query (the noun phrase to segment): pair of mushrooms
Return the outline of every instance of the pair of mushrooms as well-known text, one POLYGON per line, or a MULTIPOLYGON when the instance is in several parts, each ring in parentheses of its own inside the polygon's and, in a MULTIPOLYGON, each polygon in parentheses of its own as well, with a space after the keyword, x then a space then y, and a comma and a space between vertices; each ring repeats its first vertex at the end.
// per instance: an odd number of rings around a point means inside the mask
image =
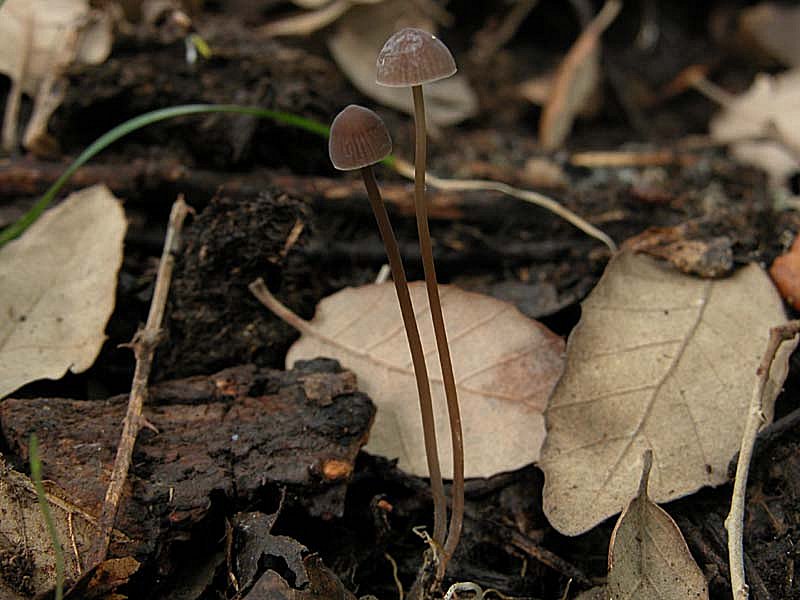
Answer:
POLYGON ((450 424, 453 462, 452 510, 446 541, 446 500, 439 462, 429 380, 423 351, 402 261, 396 240, 371 167, 391 153, 392 145, 389 133, 380 117, 369 109, 356 105, 347 106, 332 122, 329 141, 329 152, 332 163, 338 170, 360 170, 386 250, 409 343, 419 396, 426 453, 434 505, 434 521, 433 540, 444 551, 439 572, 441 576, 459 541, 463 522, 464 502, 464 462, 462 429, 455 382, 442 311, 433 259, 425 196, 426 147, 426 123, 422 85, 448 77, 456 72, 455 62, 448 48, 436 37, 420 29, 406 28, 392 35, 383 47, 377 59, 377 84, 393 87, 411 87, 414 101, 415 133, 415 208, 420 247, 432 320, 441 367, 450 424))

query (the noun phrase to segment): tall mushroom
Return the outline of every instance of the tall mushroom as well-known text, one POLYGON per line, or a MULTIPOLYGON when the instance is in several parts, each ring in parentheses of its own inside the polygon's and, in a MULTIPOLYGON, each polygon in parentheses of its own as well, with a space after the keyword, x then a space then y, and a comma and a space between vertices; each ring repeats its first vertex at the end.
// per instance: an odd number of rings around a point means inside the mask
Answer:
POLYGON ((428 32, 414 28, 404 28, 391 36, 384 45, 377 58, 376 83, 391 87, 411 87, 414 103, 415 131, 415 207, 420 246, 432 319, 440 361, 450 424, 453 460, 453 505, 447 539, 444 545, 445 558, 444 563, 451 557, 459 541, 463 522, 464 500, 464 468, 463 439, 457 393, 442 311, 433 259, 425 196, 426 149, 426 121, 422 85, 452 76, 457 69, 452 55, 444 43, 428 32))
POLYGON ((360 170, 387 254, 411 354, 418 392, 422 419, 424 440, 434 506, 434 529, 433 538, 440 546, 444 542, 446 519, 446 500, 439 462, 431 395, 425 358, 411 300, 406 276, 397 242, 371 166, 382 160, 391 152, 392 144, 389 133, 380 117, 369 109, 356 105, 349 105, 337 115, 331 126, 329 141, 329 155, 334 167, 340 170, 360 170))

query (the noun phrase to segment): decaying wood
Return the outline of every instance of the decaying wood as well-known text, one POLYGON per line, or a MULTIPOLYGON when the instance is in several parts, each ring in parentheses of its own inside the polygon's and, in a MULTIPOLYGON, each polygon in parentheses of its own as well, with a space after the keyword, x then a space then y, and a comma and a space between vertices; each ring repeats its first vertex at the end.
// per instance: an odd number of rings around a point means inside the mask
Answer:
MULTIPOLYGON (((328 359, 304 363, 287 372, 246 366, 232 368, 208 377, 202 376, 152 386, 143 416, 159 430, 143 429, 137 440, 133 464, 122 493, 116 528, 127 535, 129 542, 112 539, 110 555, 145 557, 188 534, 195 525, 212 515, 212 492, 221 493, 229 502, 246 504, 283 485, 314 515, 342 515, 346 488, 356 454, 365 442, 375 411, 368 397, 356 391, 355 377, 328 359)), ((44 478, 75 505, 90 515, 100 515, 118 437, 119 425, 126 412, 127 396, 119 396, 103 401, 81 401, 61 399, 8 399, 0 403, 1 432, 12 452, 27 461, 28 436, 34 431, 39 435, 44 478)))

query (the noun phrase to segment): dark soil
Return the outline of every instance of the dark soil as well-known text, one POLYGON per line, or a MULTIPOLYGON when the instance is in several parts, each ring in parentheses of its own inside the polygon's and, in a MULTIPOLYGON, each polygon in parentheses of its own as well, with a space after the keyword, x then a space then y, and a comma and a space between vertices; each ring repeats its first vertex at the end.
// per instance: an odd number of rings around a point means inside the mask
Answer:
MULTIPOLYGON (((357 452, 374 410, 336 365, 324 361, 293 371, 280 371, 296 332, 262 308, 246 286, 262 276, 274 294, 301 317, 310 318, 319 299, 343 287, 371 282, 386 258, 359 180, 333 172, 323 139, 284 125, 242 116, 212 115, 179 119, 149 127, 111 147, 75 176, 74 187, 102 180, 124 199, 130 224, 109 339, 93 368, 60 381, 29 384, 0 406, 1 448, 20 469, 27 457, 27 434, 37 429, 43 441, 45 476, 95 510, 106 483, 81 470, 71 442, 106 437, 108 469, 125 399, 130 387, 134 358, 118 345, 129 341, 146 317, 169 206, 180 192, 197 212, 186 228, 173 279, 165 327, 168 335, 157 354, 149 411, 177 428, 190 468, 176 458, 178 451, 144 429, 140 435, 130 494, 117 524, 137 534, 135 547, 111 547, 116 556, 136 555, 146 566, 123 590, 132 598, 231 598, 226 543, 250 561, 251 598, 398 597, 393 567, 407 590, 421 563, 424 546, 412 528, 430 524, 431 504, 426 481, 403 474, 388 460, 357 452), (225 419, 198 437, 197 407, 226 413, 226 400, 209 381, 239 381, 236 393, 252 402, 246 415, 252 452, 232 453, 225 419), (277 460, 288 472, 259 473, 253 465, 275 458, 266 449, 309 442, 303 461, 277 460), (326 482, 319 465, 323 455, 351 462, 349 479, 326 482), (267 555, 241 528, 248 523, 281 542, 279 555, 267 555), (283 399, 292 410, 270 423, 257 404, 267 396, 283 399), (302 379, 313 371, 336 391, 311 401, 302 379), (182 483, 181 510, 165 509, 163 480, 182 483), (263 439, 277 424, 284 426, 285 439, 263 439), (191 470, 211 473, 206 480, 185 474, 191 470), (303 581, 311 582, 302 595, 291 590, 303 581), (45 402, 52 421, 39 420, 45 402)), ((565 150, 548 157, 535 145, 539 111, 513 91, 520 80, 554 67, 580 28, 562 2, 543 0, 512 42, 483 65, 460 63, 481 98, 481 114, 430 141, 431 171, 441 176, 496 179, 549 194, 620 242, 659 226, 728 253, 731 269, 754 260, 766 265, 787 248, 800 225, 794 213, 774 212, 764 173, 734 163, 720 147, 683 150, 686 136, 704 132, 716 107, 691 91, 649 108, 630 99, 643 86, 655 91, 692 63, 714 63, 715 79, 733 91, 745 89, 758 67, 706 32, 712 7, 688 1, 665 4, 659 18, 662 34, 656 47, 644 52, 632 44, 643 3, 632 2, 609 32, 604 61, 604 105, 594 119, 578 122, 565 150), (669 149, 686 158, 655 166, 620 168, 581 167, 570 160, 574 151, 624 149, 641 152, 669 149), (525 161, 545 158, 563 172, 563 182, 538 186, 525 161)), ((120 121, 155 108, 198 102, 251 104, 328 122, 347 103, 375 105, 352 87, 328 56, 322 35, 286 41, 261 39, 251 27, 275 12, 277 3, 210 2, 194 22, 215 51, 212 59, 187 66, 183 38, 158 25, 119 36, 110 61, 72 75, 70 91, 50 126, 63 158, 12 157, 0 165, 0 225, 16 218, 82 148, 120 121)), ((579 303, 596 283, 611 253, 604 246, 543 209, 492 192, 431 192, 434 250, 440 281, 501 297, 566 337, 581 315, 579 303)), ((549 526, 541 510, 542 472, 532 466, 467 484, 467 515, 462 542, 448 570, 448 581, 472 581, 514 597, 560 598, 571 578, 573 594, 606 576, 610 521, 577 538, 562 537, 549 526)), ((794 572, 800 533, 800 417, 793 410, 800 377, 800 362, 795 361, 777 410, 778 422, 763 435, 752 466, 745 539, 752 598, 800 598, 794 572)), ((731 493, 729 487, 700 492, 665 507, 680 527, 716 598, 730 597, 724 522, 731 493)), ((378 170, 411 280, 423 277, 407 182, 386 169, 378 170)), ((501 4, 456 1, 448 5, 456 24, 447 31, 456 56, 467 56, 474 33, 502 14, 501 4)), ((414 135, 406 116, 379 108, 395 138, 395 152, 409 158, 414 135)), ((9 581, 16 569, 0 556, 0 574, 9 581)))

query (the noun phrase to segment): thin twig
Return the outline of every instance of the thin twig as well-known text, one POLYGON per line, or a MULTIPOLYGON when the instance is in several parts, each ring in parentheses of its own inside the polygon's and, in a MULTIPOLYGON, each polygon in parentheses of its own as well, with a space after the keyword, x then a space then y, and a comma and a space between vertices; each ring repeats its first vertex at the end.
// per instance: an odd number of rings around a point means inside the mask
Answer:
POLYGON ((731 585, 734 600, 747 600, 749 590, 745 577, 743 541, 743 525, 747 482, 750 463, 758 431, 766 421, 763 402, 766 387, 775 356, 782 343, 795 337, 800 331, 800 320, 795 320, 771 329, 766 351, 756 373, 757 377, 751 398, 748 417, 745 425, 738 459, 730 510, 725 522, 725 527, 728 534, 728 547, 731 585))
POLYGON ((90 555, 90 565, 98 564, 105 558, 121 497, 124 484, 127 478, 137 435, 143 420, 142 411, 154 354, 161 337, 161 328, 174 262, 174 256, 178 249, 183 222, 190 209, 180 195, 171 209, 168 227, 152 300, 145 328, 138 331, 131 344, 136 358, 136 363, 132 386, 120 441, 99 521, 99 533, 90 555))
MULTIPOLYGON (((583 232, 605 244, 612 252, 616 252, 617 246, 611 237, 559 203, 543 194, 529 190, 520 189, 501 182, 486 180, 462 179, 446 179, 427 173, 426 178, 428 184, 437 189, 448 191, 494 191, 529 202, 546 209, 570 223, 583 232)), ((393 167, 401 176, 414 180, 414 166, 398 157, 393 167)))

